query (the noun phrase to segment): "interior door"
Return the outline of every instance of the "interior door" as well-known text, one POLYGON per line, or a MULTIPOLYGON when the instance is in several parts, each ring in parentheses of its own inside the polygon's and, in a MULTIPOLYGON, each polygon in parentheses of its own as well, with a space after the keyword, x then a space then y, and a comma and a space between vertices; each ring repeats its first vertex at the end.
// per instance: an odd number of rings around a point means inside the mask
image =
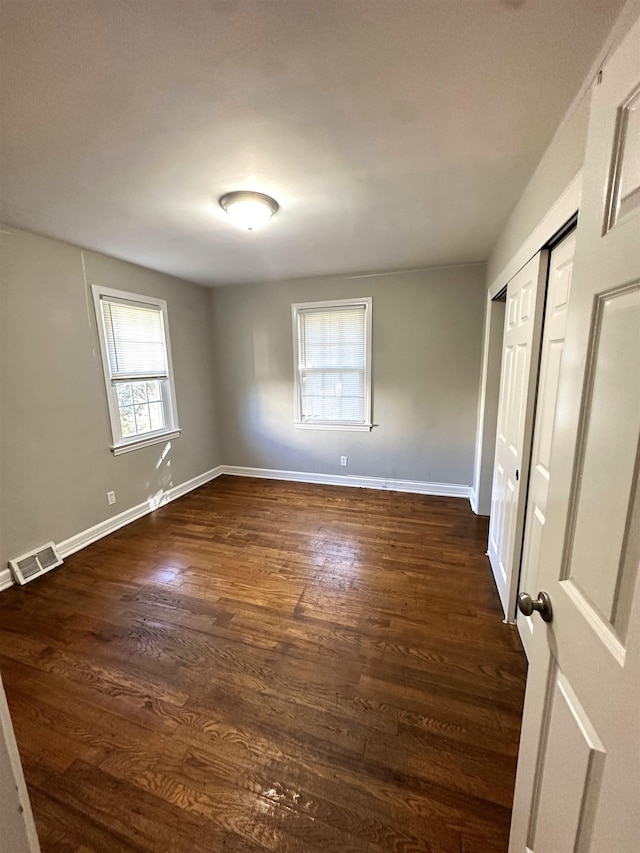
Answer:
POLYGON ((554 620, 534 634, 523 721, 509 853, 636 853, 640 848, 640 587, 637 581, 640 563, 640 45, 639 19, 609 59, 593 92, 572 288, 551 453, 552 468, 537 584, 550 595, 554 620))
POLYGON ((30 806, 3 686, 0 679, 0 852, 5 853, 39 853, 40 849, 30 806))
MULTIPOLYGON (((550 455, 555 416, 559 376, 565 338, 567 311, 569 302, 576 238, 575 229, 563 239, 550 253, 540 365, 528 491, 525 518, 525 527, 519 587, 526 590, 537 589, 537 579, 541 540, 547 512, 547 500, 551 472, 550 455)), ((532 633, 541 626, 541 620, 518 612, 516 619, 519 631, 527 657, 531 657, 532 633)))
POLYGON ((526 264, 510 281, 507 288, 494 469, 488 548, 488 555, 506 619, 514 620, 522 542, 525 501, 530 455, 533 414, 539 356, 541 323, 547 267, 547 252, 542 251, 526 264))

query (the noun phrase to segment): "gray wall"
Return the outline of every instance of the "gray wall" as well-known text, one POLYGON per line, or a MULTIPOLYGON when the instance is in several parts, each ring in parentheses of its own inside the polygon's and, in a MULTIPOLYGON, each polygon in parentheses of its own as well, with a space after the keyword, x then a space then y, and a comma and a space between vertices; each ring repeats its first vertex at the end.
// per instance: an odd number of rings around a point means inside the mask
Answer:
POLYGON ((365 277, 338 276, 266 284, 217 288, 213 293, 216 361, 221 404, 219 422, 224 463, 232 465, 320 473, 345 474, 470 485, 472 481, 485 290, 485 265, 471 265, 365 277), (369 432, 294 430, 294 384, 291 303, 363 296, 373 296, 373 430, 369 432), (348 468, 339 467, 340 455, 349 456, 348 468))
POLYGON ((526 239, 535 229, 582 167, 584 160, 591 91, 590 89, 559 127, 523 194, 519 200, 491 252, 487 264, 487 281, 488 287, 513 257, 526 239))
POLYGON ((180 484, 220 464, 216 431, 215 382, 211 344, 210 292, 205 288, 63 243, 5 227, 0 236, 0 512, 0 568, 5 568, 7 560, 49 540, 59 542, 141 502, 160 491, 180 484), (158 468, 162 443, 114 457, 110 451, 111 435, 94 313, 89 287, 93 284, 150 295, 167 300, 181 436, 171 441, 171 449, 158 468), (107 505, 106 492, 115 489, 118 503, 111 507, 107 505), (87 284, 83 273, 84 256, 87 284))
MULTIPOLYGON (((592 92, 597 64, 585 79, 581 96, 571 107, 557 129, 536 170, 494 246, 487 262, 487 280, 490 285, 514 255, 527 237, 541 221, 567 186, 583 167, 592 92)), ((638 0, 624 4, 601 50, 600 61, 611 55, 621 41, 627 34, 637 18, 640 7, 638 0)))
MULTIPOLYGON (((509 282, 500 280, 499 276, 527 239, 541 222, 583 166, 589 115, 591 89, 573 108, 559 127, 522 196, 518 202, 492 250, 487 263, 486 289, 497 281, 500 288, 509 282)), ((478 452, 473 486, 476 496, 476 507, 479 514, 489 515, 493 476, 497 412, 497 395, 499 391, 499 364, 495 358, 495 346, 499 336, 490 322, 486 322, 483 345, 483 361, 480 393, 477 442, 478 452)))

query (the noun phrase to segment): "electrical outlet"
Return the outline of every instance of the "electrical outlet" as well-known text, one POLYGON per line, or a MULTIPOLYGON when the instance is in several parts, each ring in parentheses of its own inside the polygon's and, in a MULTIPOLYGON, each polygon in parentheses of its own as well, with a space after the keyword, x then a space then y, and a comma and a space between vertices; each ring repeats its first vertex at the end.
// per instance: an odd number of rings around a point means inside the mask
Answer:
POLYGON ((347 466, 348 462, 348 457, 346 456, 341 456, 340 461, 341 466, 347 466))
POLYGON ((115 491, 111 491, 107 493, 107 498, 109 506, 110 505, 114 505, 116 502, 116 498, 115 491))

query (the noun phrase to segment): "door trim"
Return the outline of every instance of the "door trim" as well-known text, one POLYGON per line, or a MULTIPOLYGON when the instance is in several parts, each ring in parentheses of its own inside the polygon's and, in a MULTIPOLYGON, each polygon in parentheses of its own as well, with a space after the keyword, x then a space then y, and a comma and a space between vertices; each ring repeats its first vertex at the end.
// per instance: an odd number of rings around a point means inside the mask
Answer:
POLYGON ((558 233, 578 213, 582 196, 582 168, 561 194, 538 225, 530 234, 501 272, 488 287, 486 298, 481 375, 476 434, 474 474, 472 489, 472 509, 477 515, 480 508, 479 496, 488 489, 490 494, 493 478, 493 455, 489 453, 490 459, 482 460, 484 436, 496 428, 497 414, 493 407, 487 405, 487 384, 489 377, 489 345, 491 326, 491 302, 505 288, 508 283, 540 250, 548 245, 558 233))
POLYGON ((488 291, 490 298, 494 298, 522 267, 553 239, 563 226, 572 219, 579 209, 582 195, 582 186, 583 170, 581 169, 558 198, 541 221, 526 239, 512 258, 489 286, 488 291))

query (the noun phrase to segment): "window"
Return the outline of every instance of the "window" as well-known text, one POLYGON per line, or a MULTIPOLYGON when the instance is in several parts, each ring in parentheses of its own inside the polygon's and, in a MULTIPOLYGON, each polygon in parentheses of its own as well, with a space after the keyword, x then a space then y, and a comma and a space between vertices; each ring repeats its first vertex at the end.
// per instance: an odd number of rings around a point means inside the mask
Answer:
POLYGON ((296 406, 295 426, 299 428, 312 428, 366 430, 371 429, 371 320, 372 302, 371 297, 338 301, 297 304, 292 306, 293 316, 296 406))
POLYGON ((112 449, 115 455, 179 435, 168 329, 166 303, 162 300, 93 286, 93 290, 113 439, 112 449))

